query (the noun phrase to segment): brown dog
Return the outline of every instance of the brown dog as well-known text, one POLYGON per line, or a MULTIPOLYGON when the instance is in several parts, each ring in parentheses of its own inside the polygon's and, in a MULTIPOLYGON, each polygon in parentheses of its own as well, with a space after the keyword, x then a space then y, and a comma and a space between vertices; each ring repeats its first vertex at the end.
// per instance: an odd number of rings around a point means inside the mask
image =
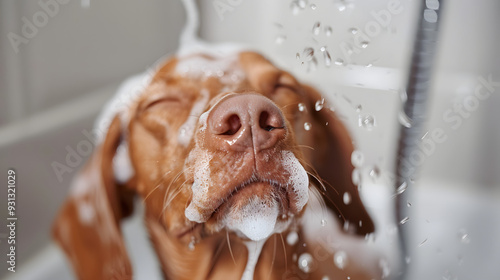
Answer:
POLYGON ((346 268, 342 271, 334 267, 332 260, 317 262, 314 271, 307 267, 307 261, 296 259, 305 253, 313 254, 314 242, 303 237, 301 219, 312 187, 317 189, 326 205, 352 233, 363 236, 374 231, 374 226, 359 197, 357 188, 350 179, 353 168, 351 164, 352 142, 346 129, 324 103, 323 97, 310 87, 301 84, 290 74, 277 68, 259 54, 252 52, 239 52, 225 55, 195 54, 170 59, 154 76, 149 85, 131 105, 113 119, 102 142, 86 166, 75 179, 72 193, 56 220, 53 234, 69 257, 79 279, 130 279, 132 273, 120 229, 120 220, 132 213, 134 196, 139 196, 144 203, 146 224, 166 279, 321 279, 326 275, 330 277, 349 276, 353 279, 371 279, 362 272, 346 268), (125 141, 128 145, 128 153, 133 172, 121 183, 115 177, 113 163, 118 146, 125 141), (297 233, 298 242, 284 242, 283 237, 291 233, 297 233), (350 201, 344 204, 343 196, 350 196, 350 201))

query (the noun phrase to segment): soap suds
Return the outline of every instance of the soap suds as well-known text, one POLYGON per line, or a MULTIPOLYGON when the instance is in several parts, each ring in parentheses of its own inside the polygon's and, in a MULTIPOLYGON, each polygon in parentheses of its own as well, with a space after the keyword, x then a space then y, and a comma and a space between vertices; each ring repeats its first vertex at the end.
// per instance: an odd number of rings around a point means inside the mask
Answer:
POLYGON ((202 89, 200 92, 201 97, 198 101, 193 104, 192 108, 188 117, 184 124, 180 127, 178 135, 178 142, 185 147, 189 145, 194 134, 196 124, 198 119, 197 117, 201 115, 207 104, 209 100, 210 94, 207 89, 202 89))
POLYGON ((306 204, 309 198, 309 183, 308 174, 298 160, 291 151, 283 151, 282 155, 283 157, 283 165, 285 169, 290 175, 288 184, 292 187, 292 190, 296 196, 296 206, 297 211, 301 211, 306 204))
POLYGON ((200 212, 200 209, 203 209, 203 201, 206 201, 208 198, 208 190, 210 186, 210 162, 212 158, 212 155, 205 153, 201 153, 202 156, 196 159, 196 164, 194 178, 194 182, 192 186, 192 190, 193 196, 191 201, 185 211, 185 215, 188 220, 199 223, 202 223, 206 221, 206 217, 203 217, 200 212))
POLYGON ((128 144, 126 141, 122 141, 122 142, 118 147, 115 155, 113 159, 113 170, 115 177, 116 181, 120 183, 125 183, 132 178, 134 174, 134 170, 132 166, 128 149, 128 144))
MULTIPOLYGON (((211 77, 217 77, 221 83, 225 85, 235 85, 245 79, 246 75, 239 65, 239 51, 232 51, 230 50, 226 52, 219 51, 215 53, 211 52, 210 49, 203 49, 199 49, 199 53, 207 54, 211 54, 212 57, 207 57, 194 54, 193 56, 182 57, 182 59, 176 64, 176 72, 182 76, 197 80, 202 80, 211 77)), ((219 47, 216 48, 220 51, 219 47)))
POLYGON ((253 280, 254 278, 254 274, 256 265, 260 256, 262 249, 267 239, 261 239, 263 240, 255 241, 250 241, 244 242, 247 248, 248 252, 248 256, 247 265, 246 266, 243 274, 241 280, 253 280))
POLYGON ((225 221, 227 228, 241 234, 245 237, 251 240, 256 241, 267 239, 274 231, 279 213, 279 204, 273 199, 270 206, 268 201, 257 196, 253 196, 242 208, 233 208, 226 217, 225 221))
POLYGON ((107 103, 96 120, 94 127, 97 143, 102 143, 112 121, 116 115, 120 116, 122 123, 122 127, 126 127, 129 122, 129 114, 128 110, 132 104, 143 92, 150 82, 152 77, 148 72, 145 72, 129 78, 124 82, 120 86, 116 93, 107 103))
POLYGON ((77 207, 80 221, 86 225, 90 225, 94 222, 96 215, 94 207, 88 202, 82 199, 82 201, 78 201, 77 203, 77 207))

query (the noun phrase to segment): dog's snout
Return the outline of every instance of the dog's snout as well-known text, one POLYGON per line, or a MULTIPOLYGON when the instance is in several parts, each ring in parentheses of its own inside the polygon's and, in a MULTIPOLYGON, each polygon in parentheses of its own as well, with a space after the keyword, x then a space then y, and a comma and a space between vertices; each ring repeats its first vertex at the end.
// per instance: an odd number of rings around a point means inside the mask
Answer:
POLYGON ((214 136, 220 141, 227 143, 233 150, 243 150, 252 147, 257 150, 261 150, 269 148, 275 145, 280 139, 284 138, 286 132, 285 125, 285 121, 280 109, 271 101, 263 96, 252 94, 230 96, 218 103, 212 110, 208 118, 208 132, 214 136))

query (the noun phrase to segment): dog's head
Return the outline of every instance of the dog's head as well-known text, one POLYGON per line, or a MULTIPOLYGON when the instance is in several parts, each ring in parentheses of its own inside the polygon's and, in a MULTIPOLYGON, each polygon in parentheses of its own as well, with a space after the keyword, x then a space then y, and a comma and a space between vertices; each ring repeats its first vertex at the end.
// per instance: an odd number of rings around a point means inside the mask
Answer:
MULTIPOLYGON (((158 70, 147 87, 133 103, 112 122, 104 141, 77 180, 81 185, 94 169, 93 181, 88 180, 89 187, 78 196, 73 196, 60 217, 58 224, 69 223, 70 229, 80 226, 82 220, 78 216, 81 200, 86 200, 97 216, 93 231, 97 238, 109 227, 99 227, 99 222, 110 219, 116 221, 128 213, 132 193, 138 193, 145 205, 147 218, 155 219, 163 227, 169 237, 187 245, 193 237, 199 242, 209 236, 228 231, 233 232, 242 239, 261 240, 285 230, 301 215, 307 202, 310 188, 316 187, 323 196, 326 205, 337 214, 341 222, 347 222, 351 231, 362 235, 373 231, 373 225, 360 200, 357 188, 351 181, 352 170, 351 157, 353 146, 347 131, 329 108, 322 96, 313 89, 300 83, 290 74, 276 67, 260 55, 252 52, 241 52, 229 55, 196 54, 171 59, 158 70), (118 146, 124 142, 128 144, 126 155, 130 160, 133 172, 124 182, 118 184, 113 174, 113 162, 121 159, 115 155, 118 146), (95 195, 105 195, 105 198, 95 199, 95 195), (352 198, 344 203, 343 196, 352 198)), ((56 234, 68 251, 72 230, 67 228, 64 237, 60 226, 56 226, 56 234)))

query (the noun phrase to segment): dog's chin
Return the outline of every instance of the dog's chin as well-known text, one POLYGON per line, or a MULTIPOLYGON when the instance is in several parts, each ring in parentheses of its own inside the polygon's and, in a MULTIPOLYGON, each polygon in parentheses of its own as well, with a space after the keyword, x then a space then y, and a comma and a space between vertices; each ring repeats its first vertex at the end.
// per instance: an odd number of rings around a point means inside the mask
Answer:
POLYGON ((217 212, 208 223, 213 222, 217 224, 214 228, 224 229, 233 232, 241 238, 245 240, 259 241, 267 238, 275 233, 280 233, 288 228, 291 218, 294 215, 289 213, 288 200, 285 192, 280 188, 267 183, 257 182, 249 185, 232 194, 219 208, 217 212))

